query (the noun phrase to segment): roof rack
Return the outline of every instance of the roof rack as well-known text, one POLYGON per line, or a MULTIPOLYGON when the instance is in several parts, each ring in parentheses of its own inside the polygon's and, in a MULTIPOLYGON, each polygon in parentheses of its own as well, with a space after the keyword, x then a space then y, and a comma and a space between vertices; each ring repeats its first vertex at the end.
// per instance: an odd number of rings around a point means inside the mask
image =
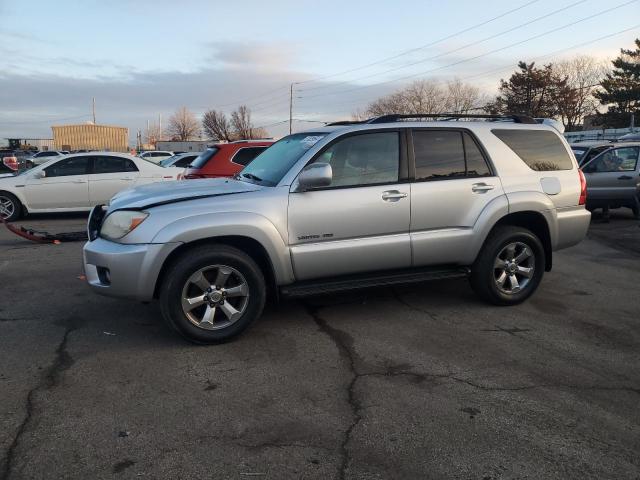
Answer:
POLYGON ((356 121, 351 121, 345 120, 347 121, 338 121, 334 122, 326 123, 326 126, 337 126, 350 125, 367 123, 367 121, 360 121, 354 120, 356 121))
POLYGON ((438 113, 440 114, 391 114, 375 117, 368 120, 364 123, 372 124, 383 123, 390 123, 408 119, 416 119, 427 118, 442 119, 446 121, 450 120, 469 119, 483 119, 495 121, 511 121, 515 123, 532 124, 538 123, 534 119, 528 116, 511 114, 505 115, 477 114, 438 113))

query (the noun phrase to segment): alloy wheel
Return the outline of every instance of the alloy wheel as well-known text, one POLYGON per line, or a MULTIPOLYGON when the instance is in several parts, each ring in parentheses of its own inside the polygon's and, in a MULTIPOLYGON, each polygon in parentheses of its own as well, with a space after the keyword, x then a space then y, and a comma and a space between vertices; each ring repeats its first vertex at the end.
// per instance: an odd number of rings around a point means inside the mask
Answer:
POLYGON ((506 245, 498 254, 494 262, 494 280, 499 290, 503 293, 511 295, 520 292, 526 288, 529 284, 534 275, 535 265, 535 256, 532 248, 522 242, 513 242, 506 245))
POLYGON ((246 309, 249 301, 249 286, 245 278, 239 271, 232 267, 224 265, 213 265, 202 268, 189 277, 183 288, 181 301, 183 313, 193 325, 206 330, 216 330, 225 328, 234 323, 242 316, 246 309))
POLYGON ((9 198, 5 196, 0 195, 0 216, 4 219, 10 218, 14 214, 15 210, 15 205, 13 201, 9 198))

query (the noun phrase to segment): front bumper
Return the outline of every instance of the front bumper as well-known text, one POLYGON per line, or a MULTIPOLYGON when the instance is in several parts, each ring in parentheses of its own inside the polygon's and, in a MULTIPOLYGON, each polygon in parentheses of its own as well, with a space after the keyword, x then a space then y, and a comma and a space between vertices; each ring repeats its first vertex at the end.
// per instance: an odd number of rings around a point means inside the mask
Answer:
POLYGON ((83 259, 86 281, 95 292, 103 295, 127 298, 143 301, 152 301, 157 280, 163 264, 171 252, 182 243, 146 244, 122 244, 109 241, 101 238, 86 243, 83 249, 83 259))

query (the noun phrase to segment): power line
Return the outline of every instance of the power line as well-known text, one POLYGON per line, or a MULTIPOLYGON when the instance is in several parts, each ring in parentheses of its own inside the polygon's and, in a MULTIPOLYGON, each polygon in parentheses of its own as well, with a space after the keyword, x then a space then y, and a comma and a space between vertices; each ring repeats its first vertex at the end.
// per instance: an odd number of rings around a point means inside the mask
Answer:
POLYGON ((331 78, 374 66, 400 57, 432 46, 470 31, 485 25, 538 2, 540 0, 532 0, 520 6, 510 10, 492 18, 436 40, 422 46, 403 51, 397 54, 365 65, 340 72, 319 77, 313 79, 296 82, 297 85, 308 83, 315 82, 329 78, 331 78))
MULTIPOLYGON (((384 58, 366 65, 340 72, 312 79, 294 82, 294 85, 298 85, 315 82, 328 78, 334 77, 360 70, 395 59, 408 54, 424 49, 488 24, 540 1, 541 0, 532 0, 520 6, 507 11, 501 14, 479 23, 421 46, 406 50, 390 57, 384 58)), ((271 93, 283 90, 289 90, 291 84, 287 84, 261 93, 254 96, 248 97, 217 106, 217 108, 222 108, 230 106, 236 106, 250 101, 256 99, 261 98, 271 93)))
MULTIPOLYGON (((536 57, 530 60, 535 62, 545 58, 553 56, 603 40, 640 28, 640 23, 627 28, 583 42, 536 57)), ((511 70, 513 69, 513 64, 510 65, 486 71, 476 74, 460 78, 461 82, 475 78, 479 78, 496 73, 511 70)), ((321 114, 331 114, 344 113, 344 109, 342 110, 338 110, 326 112, 326 111, 321 114)), ((352 108, 357 106, 353 104, 353 101, 337 104, 340 105, 350 105, 352 108)), ((356 102, 362 102, 362 99, 357 99, 356 102)), ((593 85, 590 87, 594 87, 598 85, 593 85)))
POLYGON ((338 85, 352 83, 357 81, 382 75, 395 71, 403 69, 443 57, 471 47, 514 31, 574 7, 587 1, 588 0, 578 0, 578 1, 556 10, 500 32, 475 41, 446 52, 402 65, 376 73, 371 74, 329 85, 323 85, 299 90, 302 92, 327 88, 332 88, 338 85))
POLYGON ((628 5, 636 2, 639 0, 631 0, 610 8, 609 8, 583 18, 555 28, 534 36, 528 38, 488 52, 442 66, 431 69, 421 72, 385 81, 338 91, 299 97, 299 99, 306 99, 351 92, 359 90, 371 88, 375 86, 383 85, 424 75, 436 71, 444 69, 478 59, 542 37, 554 33, 583 22, 600 16, 628 5))

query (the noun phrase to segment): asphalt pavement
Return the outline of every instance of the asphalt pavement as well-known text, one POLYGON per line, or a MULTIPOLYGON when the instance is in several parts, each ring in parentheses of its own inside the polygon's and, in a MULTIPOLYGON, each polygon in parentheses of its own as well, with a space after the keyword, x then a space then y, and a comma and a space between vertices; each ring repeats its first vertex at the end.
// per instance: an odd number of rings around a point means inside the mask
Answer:
MULTIPOLYGON (((588 238, 578 246, 556 253, 553 272, 547 273, 535 297, 517 307, 488 306, 477 299, 465 280, 447 281, 310 298, 269 307, 263 318, 235 342, 207 347, 188 344, 163 325, 156 305, 95 296, 81 281, 81 243, 37 246, 0 229, 0 480, 29 478, 368 479, 606 479, 639 479, 640 467, 640 227, 626 212, 613 211, 610 224, 594 219, 588 238)), ((27 217, 22 224, 58 232, 84 229, 84 215, 27 217)))

